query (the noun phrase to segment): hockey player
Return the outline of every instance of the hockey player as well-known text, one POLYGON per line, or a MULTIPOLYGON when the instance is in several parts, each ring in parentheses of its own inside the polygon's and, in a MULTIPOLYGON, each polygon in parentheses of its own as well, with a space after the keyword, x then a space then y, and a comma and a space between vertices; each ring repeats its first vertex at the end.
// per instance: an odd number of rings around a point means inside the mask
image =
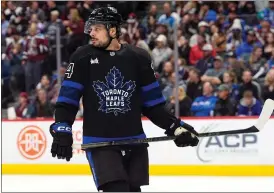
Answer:
MULTIPOLYGON (((82 96, 84 109, 83 122, 83 144, 88 143, 128 139, 141 138, 146 138, 142 127, 141 114, 145 115, 156 125, 165 130, 165 134, 169 136, 179 136, 174 140, 177 147, 194 146, 198 145, 198 140, 195 136, 196 133, 193 127, 183 122, 165 110, 165 100, 162 95, 159 85, 155 78, 150 55, 145 50, 129 45, 121 45, 118 41, 122 19, 115 8, 111 7, 104 7, 93 10, 85 26, 85 33, 89 34, 91 38, 91 44, 83 46, 77 49, 70 59, 70 63, 67 69, 66 73, 57 101, 55 109, 55 122, 50 127, 50 132, 53 137, 53 141, 51 150, 52 156, 69 161, 72 157, 72 146, 73 142, 72 133, 72 128, 78 108, 80 99, 82 96)), ((86 156, 90 165, 91 169, 97 189, 107 192, 130 191, 141 191, 140 186, 149 184, 148 164, 148 157, 147 144, 141 145, 131 145, 115 147, 108 147, 86 150, 86 156)))

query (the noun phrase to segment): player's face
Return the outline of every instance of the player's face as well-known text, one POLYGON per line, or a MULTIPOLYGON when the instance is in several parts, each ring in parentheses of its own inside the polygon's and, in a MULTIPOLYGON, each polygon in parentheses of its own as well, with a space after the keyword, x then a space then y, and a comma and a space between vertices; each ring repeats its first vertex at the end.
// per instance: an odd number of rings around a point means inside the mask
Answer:
POLYGON ((104 47, 108 44, 109 40, 108 31, 107 33, 106 27, 102 24, 95 24, 90 27, 90 34, 89 34, 91 37, 91 42, 93 46, 98 47, 104 47))

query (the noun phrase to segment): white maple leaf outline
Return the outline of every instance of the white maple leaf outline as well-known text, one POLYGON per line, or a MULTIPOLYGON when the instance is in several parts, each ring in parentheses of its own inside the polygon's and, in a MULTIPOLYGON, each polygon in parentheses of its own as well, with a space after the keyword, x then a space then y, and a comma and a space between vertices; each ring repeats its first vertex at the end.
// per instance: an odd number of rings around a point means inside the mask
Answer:
POLYGON ((100 110, 104 112, 109 113, 113 112, 116 115, 118 115, 118 112, 123 113, 124 113, 127 111, 131 110, 130 105, 129 107, 130 102, 131 104, 130 99, 132 95, 132 92, 134 92, 134 88, 136 87, 135 82, 130 80, 126 82, 123 85, 123 81, 124 77, 122 76, 120 71, 114 66, 110 71, 106 77, 105 75, 106 85, 104 82, 98 81, 94 81, 93 86, 100 100, 99 104, 101 104, 100 108, 97 110, 100 110), (114 86, 114 88, 113 89, 118 87, 118 89, 124 90, 126 85, 128 85, 128 88, 126 88, 126 91, 130 91, 127 96, 125 102, 125 107, 122 109, 117 108, 113 109, 109 109, 105 107, 104 108, 105 101, 106 103, 106 98, 101 95, 95 87, 96 85, 98 89, 104 91, 104 89, 100 86, 97 84, 102 84, 108 89, 112 89, 110 85, 110 84, 114 86), (116 81, 120 76, 121 80, 117 82, 116 81), (108 78, 109 76, 109 80, 108 78))

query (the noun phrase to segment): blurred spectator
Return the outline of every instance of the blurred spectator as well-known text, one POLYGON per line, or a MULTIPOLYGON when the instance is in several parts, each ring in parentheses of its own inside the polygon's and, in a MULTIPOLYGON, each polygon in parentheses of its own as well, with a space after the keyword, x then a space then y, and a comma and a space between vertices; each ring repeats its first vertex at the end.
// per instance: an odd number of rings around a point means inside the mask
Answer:
POLYGON ((270 58, 265 65, 265 68, 268 70, 272 69, 273 67, 274 69, 274 48, 273 48, 271 57, 270 58))
MULTIPOLYGON (((178 91, 179 107, 179 112, 180 116, 190 116, 191 114, 191 110, 190 112, 192 101, 186 94, 185 89, 182 87, 178 87, 178 91)), ((169 102, 167 106, 167 107, 173 115, 175 112, 175 105, 176 101, 175 100, 176 92, 176 88, 173 89, 173 93, 170 97, 169 102)))
POLYGON ((83 4, 82 7, 79 3, 78 6, 79 4, 78 8, 80 12, 80 14, 84 21, 87 21, 93 8, 94 8, 94 1, 86 0, 82 2, 84 3, 83 4))
MULTIPOLYGON (((54 71, 57 67, 56 60, 56 38, 57 28, 61 29, 60 30, 60 35, 63 36, 66 32, 66 30, 62 22, 63 21, 59 19, 59 13, 57 10, 53 10, 50 14, 50 20, 47 25, 45 29, 45 33, 48 39, 50 48, 50 54, 48 60, 48 64, 50 65, 50 69, 54 71)), ((61 42, 61 48, 64 50, 62 40, 61 42)), ((63 56, 62 58, 64 58, 63 56)))
POLYGON ((258 17, 261 19, 262 19, 266 20, 271 21, 271 25, 274 26, 274 1, 269 1, 269 7, 265 8, 265 9, 258 13, 258 17))
POLYGON ((242 27, 241 22, 239 19, 235 19, 229 31, 228 31, 226 39, 227 39, 226 46, 226 51, 232 51, 234 52, 238 46, 242 44, 244 41, 244 31, 242 27))
POLYGON ((164 14, 159 17, 158 22, 158 23, 167 25, 170 28, 172 28, 174 24, 176 21, 174 17, 173 18, 171 8, 169 2, 165 2, 167 3, 164 3, 163 8, 164 14))
POLYGON ((236 112, 236 102, 234 99, 230 98, 230 87, 227 85, 223 84, 218 87, 218 98, 215 107, 214 112, 214 116, 234 116, 236 112))
POLYGON ((37 99, 32 103, 30 108, 29 109, 28 114, 29 118, 40 117, 52 117, 53 115, 53 108, 49 101, 47 99, 47 92, 43 89, 41 89, 37 91, 37 99))
POLYGON ((29 107, 29 103, 28 94, 25 92, 21 92, 23 93, 20 93, 19 97, 19 101, 17 102, 19 102, 15 107, 16 117, 19 118, 26 118, 27 116, 28 109, 29 107))
POLYGON ((36 89, 37 91, 41 89, 43 89, 48 93, 50 91, 51 83, 50 77, 48 75, 44 75, 41 77, 41 81, 37 84, 36 89))
POLYGON ((67 2, 61 13, 60 17, 64 22, 69 20, 69 19, 71 16, 71 11, 72 9, 76 9, 78 12, 77 8, 76 3, 75 1, 67 1, 67 2))
POLYGON ((146 34, 144 30, 144 28, 138 28, 135 34, 134 35, 133 40, 134 38, 135 44, 136 46, 145 50, 150 53, 151 53, 151 51, 148 45, 145 40, 146 40, 146 34))
POLYGON ((8 19, 7 21, 6 18, 5 13, 4 15, 2 11, 1 16, 1 34, 4 38, 5 37, 8 29, 9 23, 8 19))
POLYGON ((29 36, 27 37, 26 44, 24 48, 24 52, 22 64, 25 66, 26 88, 26 92, 30 93, 33 88, 37 85, 40 80, 42 72, 42 64, 44 60, 48 53, 48 42, 46 38, 43 34, 38 34, 37 29, 37 25, 34 23, 32 23, 29 28, 29 36))
POLYGON ((21 64, 22 59, 23 57, 23 53, 22 49, 21 44, 16 44, 12 47, 14 48, 11 50, 9 63, 10 67, 10 89, 14 97, 18 94, 23 91, 25 91, 25 77, 24 68, 21 64))
POLYGON ((254 2, 250 1, 240 1, 238 7, 238 11, 240 14, 244 14, 248 15, 255 14, 256 12, 255 6, 254 2))
MULTIPOLYGON (((175 86, 176 74, 174 71, 169 77, 168 81, 165 87, 162 92, 164 97, 167 99, 172 95, 172 92, 176 85, 175 86)), ((180 86, 184 88, 186 88, 186 85, 184 81, 179 79, 178 86, 180 86)))
POLYGON ((127 33, 128 33, 131 40, 133 40, 134 37, 136 33, 139 28, 143 28, 144 33, 146 33, 145 29, 139 22, 135 13, 130 13, 127 20, 127 33))
POLYGON ((264 45, 266 42, 268 33, 272 32, 269 30, 271 29, 270 22, 265 20, 261 20, 260 22, 260 26, 259 24, 258 28, 255 28, 256 32, 257 32, 256 35, 257 38, 262 45, 264 45))
POLYGON ((199 14, 199 18, 200 20, 204 20, 208 22, 215 22, 217 19, 217 15, 215 11, 211 9, 210 8, 209 4, 213 2, 204 2, 206 1, 202 2, 202 4, 199 14))
POLYGON ((39 5, 38 1, 32 1, 31 4, 31 6, 27 8, 26 13, 27 18, 29 19, 31 18, 33 14, 35 14, 37 18, 37 20, 42 21, 42 22, 45 21, 46 17, 44 10, 43 11, 40 7, 39 9, 39 5))
POLYGON ((247 33, 247 41, 240 44, 236 49, 236 54, 238 58, 239 59, 243 57, 245 55, 247 55, 251 53, 253 49, 254 44, 256 40, 255 32, 253 30, 249 30, 247 33))
POLYGON ((226 51, 226 38, 227 40, 226 34, 222 32, 216 24, 212 24, 210 28, 211 28, 212 37, 211 38, 212 45, 215 47, 216 51, 219 55, 226 51))
MULTIPOLYGON (((147 29, 149 28, 151 22, 149 21, 152 19, 156 21, 159 19, 159 15, 157 5, 152 3, 150 6, 149 10, 147 14, 143 19, 142 21, 142 25, 147 29)), ((149 29, 148 31, 150 31, 149 29)))
POLYGON ((6 47, 7 45, 5 52, 5 53, 6 54, 2 55, 2 59, 4 59, 6 63, 7 62, 11 59, 12 51, 13 49, 16 44, 20 44, 22 47, 24 43, 24 40, 16 30, 15 28, 11 27, 8 28, 9 37, 6 38, 6 47))
POLYGON ((205 44, 206 44, 205 37, 206 36, 198 35, 197 40, 197 45, 196 45, 192 47, 191 48, 190 52, 189 59, 190 64, 195 65, 199 59, 200 60, 203 56, 203 51, 202 49, 205 44))
POLYGON ((172 74, 174 70, 173 64, 169 61, 166 61, 163 66, 163 70, 159 76, 158 80, 159 80, 160 83, 162 88, 164 89, 167 85, 171 75, 172 75, 172 74))
POLYGON ((274 69, 271 69, 267 74, 265 78, 265 81, 263 91, 264 100, 269 99, 270 99, 274 100, 274 69))
POLYGON ((203 92, 202 89, 202 83, 200 79, 200 71, 195 68, 190 68, 189 71, 189 76, 187 82, 187 96, 188 96, 193 100, 199 96, 201 96, 203 92))
POLYGON ((213 48, 212 45, 208 44, 205 44, 202 48, 203 54, 203 58, 202 58, 197 62, 196 67, 199 71, 200 70, 201 75, 202 75, 209 69, 213 68, 214 58, 212 55, 213 48))
POLYGON ((260 115, 262 109, 262 105, 260 101, 258 99, 254 98, 252 91, 247 90, 247 91, 244 92, 243 97, 240 101, 238 109, 238 116, 256 116, 260 115))
POLYGON ((272 32, 270 32, 267 34, 266 41, 264 48, 264 56, 266 59, 270 59, 271 56, 274 49, 274 33, 272 32))
POLYGON ((167 44, 167 39, 165 35, 160 34, 157 38, 156 41, 156 46, 152 51, 152 55, 154 62, 154 68, 156 71, 158 70, 161 63, 163 63, 169 59, 172 54, 172 50, 167 44))
POLYGON ((236 83, 238 83, 237 78, 235 72, 231 71, 226 71, 225 73, 224 71, 223 78, 223 83, 228 86, 229 90, 230 97, 234 99, 235 100, 239 100, 239 85, 236 83))
POLYGON ((11 24, 21 36, 26 35, 26 33, 28 26, 28 21, 25 16, 25 10, 21 7, 16 7, 15 12, 15 13, 14 17, 11 17, 9 21, 10 22, 10 26, 11 24))
POLYGON ((224 67, 223 69, 223 61, 222 57, 218 56, 217 55, 214 59, 214 68, 210 69, 209 68, 201 78, 202 81, 205 82, 209 82, 214 85, 217 85, 221 83, 221 80, 220 80, 224 72, 226 71, 224 67))
POLYGON ((189 60, 190 48, 188 41, 184 35, 183 37, 183 31, 180 29, 179 28, 177 32, 178 38, 178 43, 177 41, 178 46, 178 50, 179 56, 185 59, 187 64, 189 64, 189 60))
POLYGON ((208 33, 206 32, 208 32, 209 24, 207 22, 203 21, 201 21, 200 23, 199 21, 198 28, 198 33, 191 36, 190 41, 189 39, 189 43, 190 47, 196 46, 198 43, 198 36, 200 35, 204 37, 205 37, 205 41, 208 43, 210 43, 210 37, 208 33))
POLYGON ((192 104, 191 110, 194 116, 213 116, 214 114, 214 110, 217 99, 213 94, 213 87, 210 82, 205 82, 203 85, 203 95, 196 98, 192 104))
POLYGON ((63 22, 63 23, 66 28, 68 35, 67 45, 66 46, 68 55, 71 56, 76 49, 80 46, 83 45, 84 35, 83 30, 84 32, 84 23, 82 19, 80 18, 78 10, 74 8, 71 8, 69 11, 69 16, 68 14, 69 20, 63 22))
POLYGON ((258 83, 257 83, 254 81, 252 81, 252 72, 249 70, 245 70, 243 73, 242 79, 243 81, 244 82, 240 85, 239 90, 239 97, 241 98, 243 97, 243 93, 248 90, 252 91, 254 97, 258 99, 261 96, 258 94, 262 92, 259 92, 259 87, 258 83))
POLYGON ((42 23, 39 19, 37 14, 32 14, 30 19, 30 23, 35 23, 37 26, 38 33, 43 33, 44 31, 45 26, 44 23, 42 23))
POLYGON ((58 15, 59 17, 60 12, 59 8, 57 6, 55 1, 47 1, 47 5, 48 11, 47 9, 46 15, 47 21, 53 20, 50 18, 52 17, 52 13, 56 13, 56 10, 59 14, 58 15))
POLYGON ((261 47, 259 47, 255 46, 250 56, 246 62, 247 67, 252 73, 252 79, 255 80, 262 77, 263 74, 264 76, 265 70, 265 66, 266 60, 262 57, 263 51, 261 47))
POLYGON ((232 71, 236 74, 237 80, 238 83, 242 82, 242 75, 245 69, 246 69, 246 65, 245 67, 244 62, 240 61, 237 60, 236 55, 232 52, 228 52, 227 55, 227 61, 225 65, 228 70, 232 71))

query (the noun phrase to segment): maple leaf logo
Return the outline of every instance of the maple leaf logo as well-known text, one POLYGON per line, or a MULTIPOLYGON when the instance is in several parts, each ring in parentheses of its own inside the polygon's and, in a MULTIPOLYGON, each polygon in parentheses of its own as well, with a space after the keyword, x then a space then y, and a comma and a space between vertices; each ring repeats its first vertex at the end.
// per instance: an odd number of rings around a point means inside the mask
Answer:
POLYGON ((131 110, 130 105, 130 101, 132 94, 134 91, 136 86, 135 81, 130 80, 124 83, 124 81, 123 83, 124 78, 121 74, 121 72, 114 66, 110 71, 105 78, 106 79, 106 83, 103 82, 98 80, 93 82, 93 87, 98 96, 100 100, 99 105, 100 103, 100 106, 98 110, 107 113, 112 113, 116 116, 120 113, 124 113, 130 110, 131 110))

